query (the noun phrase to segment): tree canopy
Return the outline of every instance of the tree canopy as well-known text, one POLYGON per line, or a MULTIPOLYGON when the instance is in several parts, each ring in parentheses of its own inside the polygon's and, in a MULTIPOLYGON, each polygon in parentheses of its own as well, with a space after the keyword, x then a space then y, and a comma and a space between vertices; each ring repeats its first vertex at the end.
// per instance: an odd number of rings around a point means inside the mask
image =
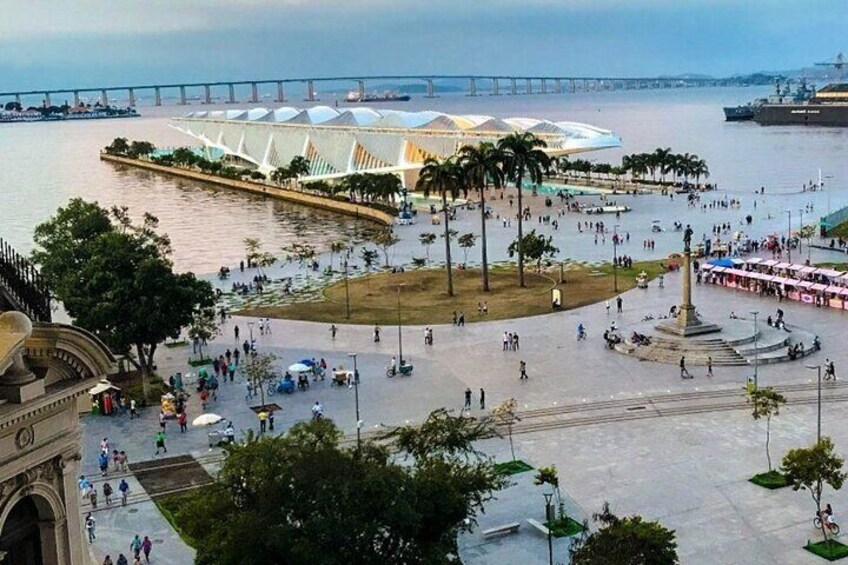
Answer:
POLYGON ((637 515, 620 518, 611 513, 608 504, 605 503, 601 512, 593 516, 600 526, 597 531, 575 541, 571 549, 571 565, 674 565, 679 563, 676 548, 675 533, 656 522, 645 521, 642 517, 637 515))
POLYGON ((135 349, 137 366, 147 374, 152 371, 154 353, 158 344, 170 337, 177 338, 182 328, 191 324, 197 311, 214 306, 214 296, 209 282, 198 280, 193 273, 175 274, 169 256, 171 246, 167 237, 156 233, 158 219, 146 213, 141 224, 132 224, 126 208, 104 209, 96 203, 75 198, 48 220, 35 228, 33 261, 40 266, 43 275, 76 324, 96 334, 116 353, 126 355, 135 349))
POLYGON ((329 419, 296 424, 285 436, 248 437, 246 443, 227 446, 226 459, 214 485, 194 494, 180 510, 178 519, 183 529, 197 541, 197 563, 202 565, 310 563, 334 564, 423 564, 458 563, 456 534, 473 526, 475 515, 505 481, 488 458, 475 451, 471 443, 491 432, 487 423, 437 410, 419 427, 406 426, 392 431, 383 438, 388 444, 365 443, 361 451, 340 446, 341 433, 329 419), (395 450, 411 460, 407 465, 390 454, 395 450))

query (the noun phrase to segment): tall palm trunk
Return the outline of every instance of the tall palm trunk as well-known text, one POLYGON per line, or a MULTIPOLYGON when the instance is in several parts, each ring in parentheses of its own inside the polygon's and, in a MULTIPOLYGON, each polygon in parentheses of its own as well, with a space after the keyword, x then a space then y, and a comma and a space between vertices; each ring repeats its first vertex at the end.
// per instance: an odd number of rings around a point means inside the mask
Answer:
POLYGON ((443 193, 443 209, 445 220, 445 228, 446 256, 447 291, 448 296, 454 296, 453 288, 452 277, 451 255, 450 242, 449 217, 449 211, 447 203, 446 194, 443 193))
POLYGON ((524 271, 523 242, 523 211, 522 188, 523 170, 519 170, 517 177, 518 201, 519 214, 518 219, 518 239, 517 252, 518 260, 519 282, 519 287, 525 287, 524 271))
POLYGON ((481 205, 481 234, 482 256, 482 264, 483 292, 489 292, 489 282, 487 256, 486 222, 485 197, 485 191, 488 186, 488 181, 481 189, 481 197, 480 201, 481 205))

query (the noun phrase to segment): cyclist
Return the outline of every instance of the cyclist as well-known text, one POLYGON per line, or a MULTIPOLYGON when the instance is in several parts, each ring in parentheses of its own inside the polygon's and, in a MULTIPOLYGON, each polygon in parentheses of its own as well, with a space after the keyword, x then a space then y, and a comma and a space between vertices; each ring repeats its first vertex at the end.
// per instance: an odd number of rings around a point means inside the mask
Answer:
POLYGON ((312 416, 313 420, 317 420, 323 418, 323 407, 318 400, 316 401, 312 408, 312 416))
POLYGON ((822 512, 825 523, 830 527, 835 523, 833 512, 832 508, 830 503, 828 503, 825 508, 822 512))

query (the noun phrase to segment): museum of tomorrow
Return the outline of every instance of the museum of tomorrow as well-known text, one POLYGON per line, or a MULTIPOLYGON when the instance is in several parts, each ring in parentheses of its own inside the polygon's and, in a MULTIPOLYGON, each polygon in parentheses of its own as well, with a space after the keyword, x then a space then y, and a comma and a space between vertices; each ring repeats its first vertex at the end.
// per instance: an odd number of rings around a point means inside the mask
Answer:
POLYGON ((255 108, 248 110, 200 111, 175 119, 172 126, 202 142, 206 148, 216 150, 238 162, 251 165, 266 174, 278 167, 285 166, 296 156, 307 157, 312 168, 302 181, 328 180, 355 173, 398 173, 407 187, 413 184, 424 161, 428 157, 445 158, 453 155, 464 145, 492 142, 512 133, 530 132, 547 142, 546 152, 553 157, 621 146, 621 140, 613 132, 581 123, 543 120, 528 118, 498 118, 480 115, 451 115, 433 111, 408 112, 395 110, 379 110, 363 107, 340 110, 325 105, 304 109, 285 107, 274 110, 255 108))

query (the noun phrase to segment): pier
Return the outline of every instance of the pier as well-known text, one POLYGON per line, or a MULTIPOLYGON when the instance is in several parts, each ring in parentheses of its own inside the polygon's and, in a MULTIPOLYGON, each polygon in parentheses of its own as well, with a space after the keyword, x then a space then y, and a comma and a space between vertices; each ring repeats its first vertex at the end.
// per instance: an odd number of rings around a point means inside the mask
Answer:
POLYGON ((51 105, 55 100, 73 98, 74 104, 79 105, 82 95, 105 105, 109 103, 110 95, 120 96, 132 107, 146 96, 157 107, 170 100, 177 105, 187 105, 195 101, 201 104, 212 104, 217 100, 231 104, 242 102, 257 104, 261 102, 264 93, 278 103, 286 102, 285 91, 301 91, 303 100, 313 102, 319 101, 319 87, 332 84, 334 88, 347 82, 355 92, 364 93, 368 83, 402 82, 425 85, 425 98, 438 97, 439 81, 449 81, 466 85, 466 94, 470 96, 485 94, 500 95, 501 85, 508 84, 510 95, 561 94, 582 91, 606 91, 726 86, 736 84, 732 79, 577 76, 522 76, 496 75, 391 75, 324 77, 222 81, 210 81, 186 83, 141 84, 40 89, 0 92, 0 102, 38 97, 42 104, 51 105), (237 87, 245 99, 238 100, 236 94, 237 87))

